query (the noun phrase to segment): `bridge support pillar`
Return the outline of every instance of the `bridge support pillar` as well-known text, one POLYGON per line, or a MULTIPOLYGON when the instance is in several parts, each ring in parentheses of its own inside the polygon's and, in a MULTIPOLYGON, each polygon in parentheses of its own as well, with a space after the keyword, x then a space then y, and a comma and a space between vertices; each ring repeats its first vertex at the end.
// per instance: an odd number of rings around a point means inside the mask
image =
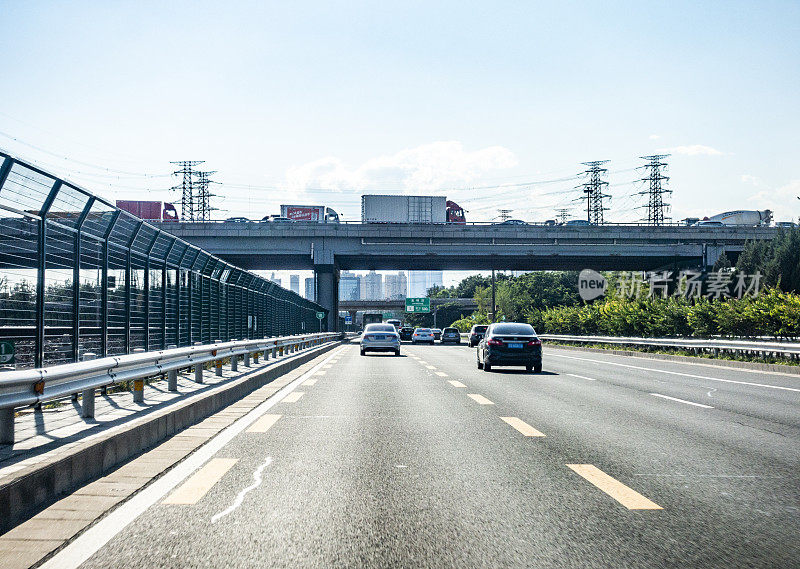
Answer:
POLYGON ((717 245, 703 244, 703 265, 706 270, 711 270, 724 252, 724 246, 717 245))
POLYGON ((339 276, 339 271, 334 262, 333 251, 314 251, 315 258, 314 261, 315 281, 317 289, 317 295, 316 302, 328 311, 327 319, 323 321, 323 331, 338 331, 339 276))

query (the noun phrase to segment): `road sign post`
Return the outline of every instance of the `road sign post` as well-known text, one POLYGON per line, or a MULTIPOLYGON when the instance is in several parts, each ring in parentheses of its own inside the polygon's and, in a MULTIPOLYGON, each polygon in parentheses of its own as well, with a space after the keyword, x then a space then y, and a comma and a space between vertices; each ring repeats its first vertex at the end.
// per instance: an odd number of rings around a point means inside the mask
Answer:
POLYGON ((419 297, 415 298, 411 297, 405 298, 405 313, 430 313, 430 298, 424 297, 419 297))
POLYGON ((323 312, 316 312, 316 317, 319 321, 319 328, 320 334, 322 331, 322 322, 325 317, 325 313, 323 312))

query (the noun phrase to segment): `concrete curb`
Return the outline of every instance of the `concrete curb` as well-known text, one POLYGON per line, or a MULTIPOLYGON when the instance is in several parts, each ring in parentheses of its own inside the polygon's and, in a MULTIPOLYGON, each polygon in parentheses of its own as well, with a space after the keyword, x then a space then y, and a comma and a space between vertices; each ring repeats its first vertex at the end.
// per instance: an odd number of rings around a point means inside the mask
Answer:
POLYGON ((138 419, 134 419, 123 429, 97 437, 68 449, 62 454, 19 471, 13 478, 0 486, 0 534, 6 532, 61 496, 101 476, 115 467, 241 399, 253 391, 341 344, 335 341, 260 370, 256 370, 207 393, 199 394, 138 419))
POLYGON ((713 367, 722 367, 744 369, 748 370, 784 373, 794 375, 800 375, 800 366, 795 366, 779 364, 771 364, 755 362, 747 362, 731 360, 703 358, 690 356, 675 355, 626 350, 558 345, 546 343, 546 349, 558 349, 562 350, 592 352, 660 360, 706 365, 713 367))

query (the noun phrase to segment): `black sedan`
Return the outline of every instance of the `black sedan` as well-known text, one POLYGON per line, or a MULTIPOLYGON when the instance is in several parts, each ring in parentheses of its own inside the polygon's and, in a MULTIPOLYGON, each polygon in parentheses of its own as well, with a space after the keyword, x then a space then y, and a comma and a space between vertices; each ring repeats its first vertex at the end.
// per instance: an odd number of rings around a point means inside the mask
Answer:
POLYGON ((477 367, 488 372, 495 366, 523 366, 529 371, 542 372, 542 345, 532 326, 522 323, 497 323, 489 326, 484 337, 477 346, 477 367))
POLYGON ((399 329, 399 333, 401 341, 411 341, 413 336, 414 328, 412 327, 402 327, 399 329))

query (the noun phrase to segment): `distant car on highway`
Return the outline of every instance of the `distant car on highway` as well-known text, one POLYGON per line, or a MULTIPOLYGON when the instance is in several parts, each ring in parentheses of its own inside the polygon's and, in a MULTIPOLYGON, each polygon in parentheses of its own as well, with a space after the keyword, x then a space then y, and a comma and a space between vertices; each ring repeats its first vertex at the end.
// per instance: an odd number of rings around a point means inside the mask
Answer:
POLYGON ((574 220, 569 220, 563 225, 570 226, 586 226, 593 225, 592 223, 587 220, 579 219, 572 219, 574 220))
MULTIPOLYGON (((269 221, 273 223, 294 223, 294 220, 290 218, 281 216, 279 215, 271 215, 273 216, 269 216, 268 222, 269 221)), ((267 221, 267 217, 261 220, 263 221, 267 221)))
POLYGON ((523 323, 496 323, 489 326, 484 337, 480 342, 476 350, 477 367, 486 371, 491 371, 494 366, 513 366, 522 365, 529 371, 542 372, 542 349, 541 342, 531 325, 523 323))
POLYGON ((402 341, 411 341, 414 333, 414 328, 410 327, 401 327, 399 331, 399 336, 402 341))
POLYGON ((477 346, 480 341, 483 337, 489 325, 474 325, 471 329, 469 335, 469 346, 472 347, 477 346))
POLYGON ((435 343, 434 336, 430 328, 416 328, 413 333, 412 338, 412 344, 423 343, 428 343, 432 345, 435 343))
POLYGON ((438 328, 432 328, 431 331, 433 335, 435 340, 441 340, 442 332, 442 330, 438 328))
POLYGON ((366 326, 362 334, 360 344, 360 353, 363 357, 367 351, 390 352, 394 352, 395 356, 400 356, 400 338, 394 326, 390 324, 380 323, 373 323, 366 326))
POLYGON ((723 222, 719 221, 702 220, 695 223, 695 226, 700 227, 724 227, 725 225, 723 222))
POLYGON ((549 219, 544 222, 545 227, 546 226, 555 226, 557 225, 557 221, 553 219, 549 219))
POLYGON ((245 217, 230 217, 225 220, 225 222, 236 222, 234 223, 250 222, 250 219, 249 219, 245 217))
POLYGON ((518 219, 508 219, 501 222, 494 224, 497 225, 528 225, 528 223, 522 220, 518 219))
POLYGON ((461 337, 460 333, 458 329, 453 327, 448 327, 443 330, 441 337, 441 344, 452 342, 458 344, 460 343, 461 337))
POLYGON ((790 221, 779 221, 775 223, 776 228, 777 227, 788 228, 793 228, 798 226, 798 224, 794 222, 790 221))
POLYGON ((398 319, 389 319, 385 321, 387 324, 391 324, 396 328, 394 329, 399 330, 402 326, 402 321, 398 319))

